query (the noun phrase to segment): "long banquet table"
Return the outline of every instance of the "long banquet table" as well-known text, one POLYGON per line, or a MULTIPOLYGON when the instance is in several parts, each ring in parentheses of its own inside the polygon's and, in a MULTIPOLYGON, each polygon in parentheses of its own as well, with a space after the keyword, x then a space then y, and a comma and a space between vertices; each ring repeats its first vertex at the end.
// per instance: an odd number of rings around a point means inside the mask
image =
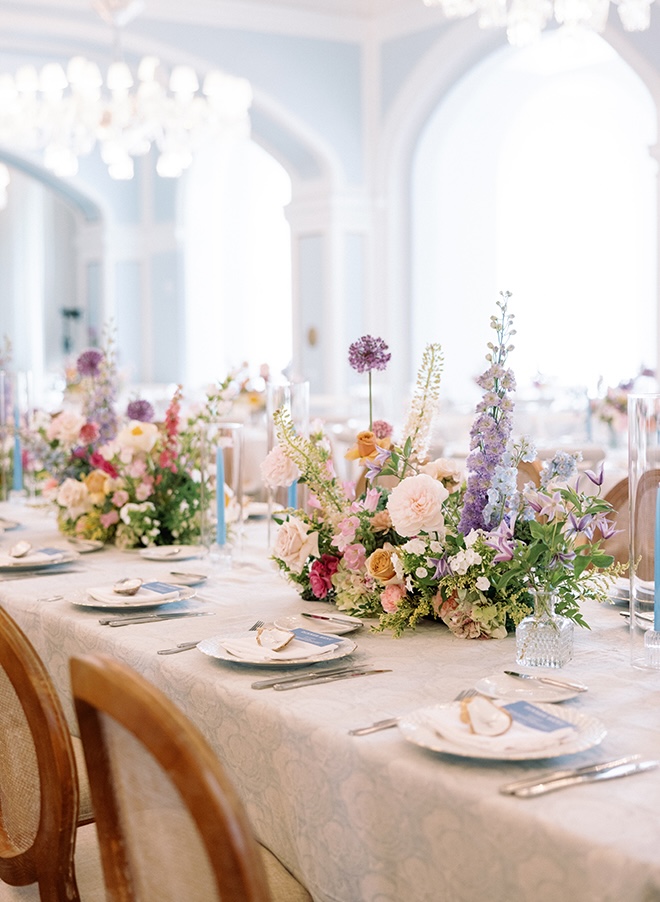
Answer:
MULTIPOLYGON (((531 800, 500 795, 500 784, 559 764, 582 764, 636 752, 652 757, 660 755, 660 674, 631 668, 627 627, 617 608, 594 603, 584 612, 593 630, 577 630, 574 659, 561 674, 589 684, 589 692, 562 704, 601 718, 609 731, 601 745, 572 757, 533 762, 492 762, 437 754, 409 743, 394 729, 361 737, 349 736, 349 729, 453 698, 459 690, 515 664, 515 640, 469 641, 454 638, 440 624, 426 624, 400 640, 365 628, 356 633, 355 663, 391 668, 391 672, 281 692, 251 689, 251 681, 272 673, 261 668, 217 661, 194 650, 171 656, 156 655, 158 649, 220 633, 222 629, 306 610, 327 610, 327 604, 302 602, 269 562, 264 524, 249 526, 245 546, 229 571, 196 559, 176 568, 210 573, 194 603, 214 611, 214 615, 113 628, 99 624, 99 610, 74 606, 91 586, 109 584, 122 577, 165 578, 173 564, 142 560, 137 553, 106 549, 82 556, 71 567, 15 579, 0 573, 0 602, 26 631, 49 668, 75 730, 68 675, 69 656, 86 652, 110 653, 131 665, 164 691, 196 722, 227 766, 259 838, 304 882, 317 902, 553 902, 570 898, 583 902, 660 901, 660 769, 629 778, 575 787, 531 800)), ((25 537, 35 544, 64 545, 49 515, 23 506, 0 505, 0 515, 22 521, 23 528, 3 535, 0 550, 25 537)))

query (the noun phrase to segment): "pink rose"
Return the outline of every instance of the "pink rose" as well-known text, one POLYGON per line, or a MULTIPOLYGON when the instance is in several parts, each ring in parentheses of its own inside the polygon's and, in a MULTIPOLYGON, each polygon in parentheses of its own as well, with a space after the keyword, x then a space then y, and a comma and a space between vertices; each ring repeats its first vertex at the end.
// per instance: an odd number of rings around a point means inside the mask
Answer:
POLYGON ((78 442, 81 428, 84 426, 86 421, 84 417, 73 411, 64 411, 54 416, 46 430, 46 434, 49 441, 56 440, 67 446, 71 446, 78 442))
POLYGON ((119 514, 117 510, 114 510, 100 516, 100 521, 102 526, 106 529, 115 524, 119 521, 119 514))
POLYGON ((389 584, 380 595, 380 601, 384 611, 387 613, 396 613, 400 602, 406 595, 406 590, 404 586, 395 584, 389 584))
POLYGON ((262 476, 266 485, 273 488, 278 487, 286 487, 297 481, 301 474, 299 469, 295 463, 290 460, 281 447, 276 445, 268 454, 261 464, 260 468, 262 476))
POLYGON ((283 523, 279 528, 273 550, 273 556, 277 559, 282 560, 291 571, 298 574, 302 573, 305 563, 310 556, 319 557, 318 532, 310 531, 305 523, 293 516, 283 523))
POLYGON ((325 598, 332 587, 332 576, 337 570, 339 564, 337 557, 325 554, 320 558, 313 562, 309 572, 311 589, 316 598, 325 598))
POLYGON ((79 439, 82 444, 89 445, 95 442, 99 436, 99 426, 94 422, 87 422, 80 428, 79 439))
POLYGON ((113 495, 111 500, 114 505, 119 508, 123 507, 123 505, 127 503, 129 499, 129 494, 124 490, 117 490, 113 495))
POLYGON ((441 531, 444 527, 443 504, 449 494, 442 484, 426 474, 419 474, 402 480, 391 492, 387 505, 394 529, 401 536, 411 537, 423 532, 441 531))

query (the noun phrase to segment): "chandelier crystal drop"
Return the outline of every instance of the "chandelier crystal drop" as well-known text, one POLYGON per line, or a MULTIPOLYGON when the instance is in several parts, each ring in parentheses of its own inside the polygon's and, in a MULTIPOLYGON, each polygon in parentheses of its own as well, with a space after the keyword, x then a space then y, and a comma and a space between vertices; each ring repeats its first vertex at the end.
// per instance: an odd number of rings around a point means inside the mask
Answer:
MULTIPOLYGON (((97 146, 111 176, 116 179, 131 179, 134 171, 134 158, 149 153, 153 146, 157 149, 157 173, 164 177, 178 177, 190 164, 201 141, 210 136, 236 138, 249 134, 249 112, 252 96, 249 81, 216 70, 208 71, 201 84, 196 72, 187 65, 176 65, 168 73, 155 56, 144 57, 134 73, 125 61, 117 59, 110 65, 104 78, 97 64, 81 56, 75 56, 65 65, 49 62, 39 71, 32 65, 21 66, 14 75, 0 73, 0 144, 9 149, 43 154, 43 166, 62 178, 76 175, 79 158, 88 154, 97 146)), ((133 0, 96 0, 95 7, 103 19, 114 26, 118 45, 117 29, 141 9, 142 4, 133 0)))
MULTIPOLYGON (((600 32, 604 30, 609 12, 610 0, 422 0, 427 7, 439 6, 448 18, 467 18, 473 14, 477 16, 479 27, 505 27, 508 40, 513 46, 526 46, 537 40, 545 27, 552 21, 570 29, 585 27, 600 32)), ((655 0, 613 0, 624 28, 628 31, 643 31, 649 29, 651 5, 655 0)))

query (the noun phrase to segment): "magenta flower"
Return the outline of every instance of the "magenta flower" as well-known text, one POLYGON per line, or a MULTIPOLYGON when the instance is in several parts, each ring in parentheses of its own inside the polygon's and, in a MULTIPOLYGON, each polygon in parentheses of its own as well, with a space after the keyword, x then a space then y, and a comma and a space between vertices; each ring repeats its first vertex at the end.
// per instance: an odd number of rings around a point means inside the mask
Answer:
POLYGON ((383 339, 369 335, 365 335, 349 346, 349 365, 359 373, 375 370, 385 370, 391 358, 391 354, 387 345, 383 339))
POLYGON ((82 352, 78 357, 76 366, 79 374, 85 377, 96 377, 99 373, 100 365, 104 358, 104 354, 98 349, 91 348, 82 352))
POLYGON ((154 417, 154 409, 150 402, 139 399, 129 402, 127 409, 127 417, 131 420, 143 422, 152 422, 154 417))

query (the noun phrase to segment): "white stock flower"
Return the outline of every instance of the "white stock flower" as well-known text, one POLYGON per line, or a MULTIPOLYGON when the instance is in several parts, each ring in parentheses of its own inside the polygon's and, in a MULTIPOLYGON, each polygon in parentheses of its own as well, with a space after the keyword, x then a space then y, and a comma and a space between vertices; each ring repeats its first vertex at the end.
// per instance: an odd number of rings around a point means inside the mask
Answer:
POLYGON ((412 537, 423 531, 427 533, 444 529, 443 504, 449 494, 442 484, 426 474, 419 474, 402 480, 392 491, 388 500, 387 507, 394 528, 399 535, 412 537))
POLYGON ((262 476, 267 486, 272 487, 285 487, 289 486, 300 478, 301 473, 297 465, 292 461, 288 457, 279 445, 276 445, 267 455, 260 467, 262 476))

